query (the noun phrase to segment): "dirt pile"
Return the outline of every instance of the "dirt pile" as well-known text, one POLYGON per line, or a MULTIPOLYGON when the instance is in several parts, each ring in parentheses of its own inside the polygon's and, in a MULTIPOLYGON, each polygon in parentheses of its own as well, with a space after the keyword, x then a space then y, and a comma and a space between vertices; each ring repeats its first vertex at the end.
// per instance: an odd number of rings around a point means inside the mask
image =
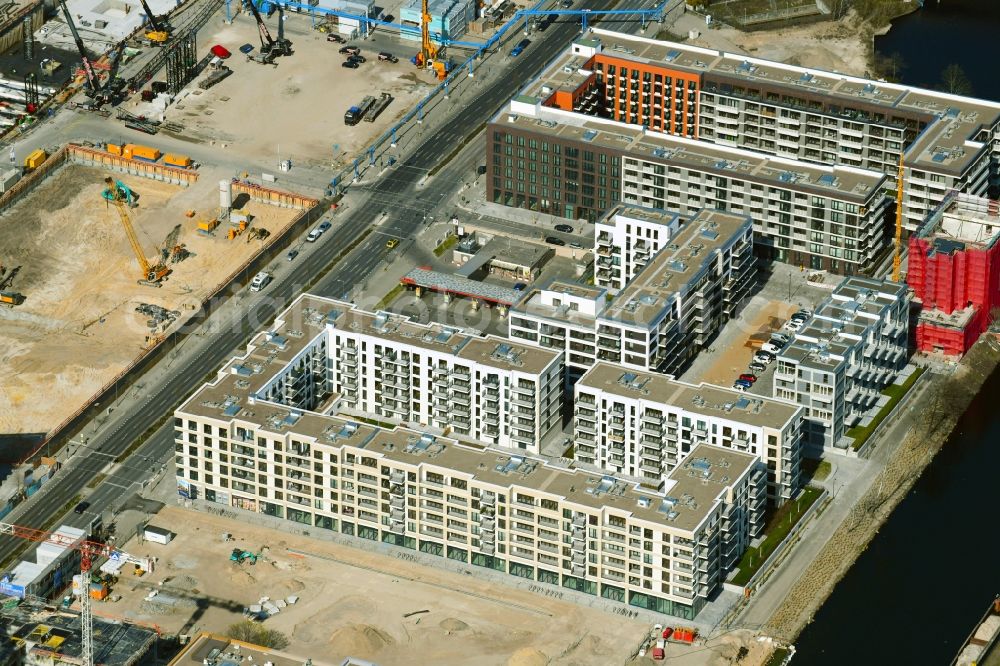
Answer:
POLYGON ((396 641, 387 633, 375 627, 365 624, 353 624, 334 630, 331 635, 328 644, 332 654, 367 658, 371 658, 386 647, 394 645, 396 641))

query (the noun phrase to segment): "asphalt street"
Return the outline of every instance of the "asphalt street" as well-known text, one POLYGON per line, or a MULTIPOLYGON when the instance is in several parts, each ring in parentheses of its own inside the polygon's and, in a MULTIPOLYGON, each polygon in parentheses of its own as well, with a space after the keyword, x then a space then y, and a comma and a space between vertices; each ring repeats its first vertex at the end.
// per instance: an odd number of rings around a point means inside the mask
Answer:
MULTIPOLYGON (((199 349, 176 366, 157 387, 143 387, 142 403, 107 427, 89 440, 86 455, 78 454, 17 513, 17 524, 39 527, 50 523, 70 502, 83 493, 96 474, 102 473, 111 459, 124 452, 133 441, 174 410, 206 377, 298 294, 337 257, 377 224, 377 231, 369 235, 308 291, 326 296, 341 297, 367 278, 385 260, 385 235, 410 239, 426 221, 427 214, 462 183, 462 176, 449 167, 421 185, 429 169, 446 159, 455 145, 481 125, 567 44, 580 28, 575 22, 557 21, 518 58, 509 62, 505 76, 495 78, 478 96, 465 100, 465 109, 444 126, 430 134, 409 158, 368 187, 368 194, 356 208, 349 210, 317 247, 280 271, 265 293, 252 298, 243 292, 238 322, 215 326, 203 336, 199 349)), ((73 517, 67 522, 83 525, 150 475, 153 469, 172 452, 172 418, 168 420, 152 437, 89 496, 89 514, 73 517)), ((26 542, 7 536, 0 538, 0 562, 26 548, 26 542)), ((596 8, 602 4, 597 0, 589 0, 576 6, 596 8)), ((637 0, 625 0, 624 7, 640 6, 637 0)))

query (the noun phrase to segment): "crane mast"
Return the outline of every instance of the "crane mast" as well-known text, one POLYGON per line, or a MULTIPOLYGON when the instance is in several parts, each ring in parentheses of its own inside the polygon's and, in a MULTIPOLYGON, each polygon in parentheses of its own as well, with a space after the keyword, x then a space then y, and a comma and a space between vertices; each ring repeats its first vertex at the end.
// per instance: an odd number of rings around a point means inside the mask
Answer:
POLYGON ((87 54, 84 43, 78 32, 69 10, 64 0, 59 0, 63 13, 81 57, 83 67, 89 89, 92 96, 97 94, 100 90, 101 86, 93 66, 87 54))
POLYGON ((895 223, 894 251, 892 275, 892 281, 899 283, 901 274, 902 230, 903 197, 904 179, 904 167, 902 154, 900 154, 897 178, 896 208, 895 223))
POLYGON ((146 571, 152 571, 152 561, 147 558, 137 558, 104 543, 87 540, 79 540, 67 535, 13 524, 0 522, 0 535, 6 535, 35 542, 48 542, 81 552, 81 594, 80 598, 81 614, 82 658, 83 666, 95 666, 95 651, 93 641, 93 611, 90 596, 90 571, 95 558, 104 557, 131 562, 140 566, 146 571))
POLYGON ((108 186, 103 193, 103 197, 115 206, 133 251, 139 263, 143 276, 138 283, 149 286, 159 286, 160 281, 169 273, 169 269, 161 263, 151 266, 145 255, 128 213, 128 205, 131 200, 131 192, 124 184, 107 176, 105 182, 108 186))

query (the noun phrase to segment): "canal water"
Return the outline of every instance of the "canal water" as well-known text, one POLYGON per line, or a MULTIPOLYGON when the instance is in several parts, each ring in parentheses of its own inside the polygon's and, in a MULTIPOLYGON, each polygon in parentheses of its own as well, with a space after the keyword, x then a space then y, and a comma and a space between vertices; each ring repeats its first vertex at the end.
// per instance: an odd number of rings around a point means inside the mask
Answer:
MULTIPOLYGON (((842 581, 800 637, 794 662, 810 666, 841 666, 847 664, 948 664, 995 594, 1000 593, 1000 532, 996 527, 1000 486, 1000 416, 995 396, 1000 395, 1000 372, 996 372, 985 384, 944 447, 842 581)), ((896 22, 889 34, 875 41, 881 54, 899 53, 906 65, 901 77, 906 84, 935 86, 941 79, 941 69, 950 64, 959 64, 969 78, 975 96, 1000 101, 1000 78, 996 74, 1000 39, 1000 0, 926 0, 924 9, 896 22)))

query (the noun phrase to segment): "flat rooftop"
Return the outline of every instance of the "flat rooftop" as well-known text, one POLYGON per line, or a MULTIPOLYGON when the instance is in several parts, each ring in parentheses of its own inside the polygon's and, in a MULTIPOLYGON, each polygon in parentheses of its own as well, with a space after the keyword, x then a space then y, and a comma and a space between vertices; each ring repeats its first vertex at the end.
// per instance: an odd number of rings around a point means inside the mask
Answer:
POLYGON ((986 249, 992 247, 1000 236, 1000 202, 982 197, 950 192, 940 206, 929 214, 927 218, 917 231, 917 236, 933 241, 931 251, 949 254, 969 248, 986 249))
POLYGON ((616 216, 621 216, 628 219, 666 226, 674 225, 678 220, 683 221, 683 217, 678 212, 630 204, 618 204, 603 215, 595 224, 616 227, 616 216))
POLYGON ((665 497, 658 511, 666 515, 668 523, 691 531, 700 523, 707 508, 725 500, 727 490, 757 462, 757 456, 706 444, 698 444, 688 455, 668 476, 665 485, 665 497))
POLYGON ((435 291, 507 306, 511 306, 521 298, 524 294, 511 288, 475 280, 459 275, 421 268, 414 268, 401 279, 403 283, 435 291))
MULTIPOLYGON (((715 210, 703 209, 682 227, 616 296, 605 309, 601 318, 649 326, 657 320, 665 308, 670 306, 678 294, 684 294, 689 287, 710 271, 712 263, 717 260, 716 251, 737 243, 746 232, 752 229, 751 217, 715 210)), ((614 208, 608 215, 616 213, 614 208)))
MULTIPOLYGON (((889 117, 896 116, 917 119, 930 124, 904 154, 907 166, 920 166, 931 170, 961 173, 986 146, 975 140, 981 128, 989 129, 1000 124, 1000 103, 803 67, 709 49, 629 35, 597 28, 588 36, 602 44, 603 55, 652 64, 657 64, 722 80, 782 87, 810 95, 822 95, 843 108, 840 114, 849 119, 860 109, 879 110, 889 117)), ((542 81, 549 76, 547 72, 527 90, 539 90, 542 81)), ((561 62, 549 69, 563 68, 561 62)), ((568 50, 564 58, 573 57, 568 50)))
POLYGON ((795 335, 792 341, 777 357, 808 363, 810 367, 834 370, 844 362, 849 351, 856 346, 869 327, 884 320, 886 312, 895 302, 904 297, 908 288, 905 284, 897 284, 887 280, 880 280, 858 276, 849 276, 817 307, 813 315, 795 335))
POLYGON ((613 120, 594 117, 539 105, 542 98, 535 98, 533 104, 512 102, 494 116, 492 123, 515 130, 528 131, 549 137, 586 143, 621 152, 627 156, 675 165, 706 173, 745 180, 768 186, 790 189, 862 204, 875 194, 887 178, 884 174, 852 167, 814 164, 657 132, 613 120))
POLYGON ((782 429, 802 408, 796 404, 777 399, 761 397, 707 384, 696 385, 676 380, 662 374, 635 372, 607 362, 597 362, 578 380, 577 387, 589 388, 631 399, 638 399, 665 404, 708 417, 729 419, 755 426, 782 429))

